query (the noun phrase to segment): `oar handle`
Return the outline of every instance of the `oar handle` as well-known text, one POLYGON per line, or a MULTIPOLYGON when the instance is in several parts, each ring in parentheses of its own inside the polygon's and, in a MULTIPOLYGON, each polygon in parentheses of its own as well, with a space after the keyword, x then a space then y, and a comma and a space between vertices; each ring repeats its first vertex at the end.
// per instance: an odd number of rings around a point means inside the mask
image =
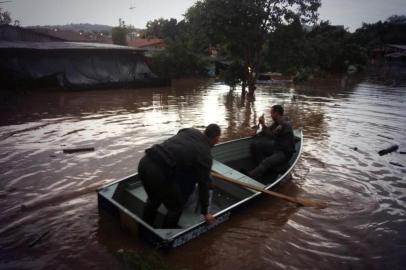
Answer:
POLYGON ((260 192, 276 197, 295 203, 304 206, 309 206, 322 209, 326 207, 326 204, 319 202, 313 201, 308 199, 293 197, 282 194, 265 189, 259 187, 252 184, 247 183, 239 181, 212 171, 211 175, 222 180, 238 185, 244 187, 260 192))
POLYGON ((295 203, 302 204, 293 197, 287 196, 282 194, 267 190, 259 187, 252 184, 247 183, 239 181, 217 173, 213 171, 211 173, 212 177, 213 176, 228 182, 232 183, 260 192, 268 194, 274 196, 284 199, 288 200, 295 203))

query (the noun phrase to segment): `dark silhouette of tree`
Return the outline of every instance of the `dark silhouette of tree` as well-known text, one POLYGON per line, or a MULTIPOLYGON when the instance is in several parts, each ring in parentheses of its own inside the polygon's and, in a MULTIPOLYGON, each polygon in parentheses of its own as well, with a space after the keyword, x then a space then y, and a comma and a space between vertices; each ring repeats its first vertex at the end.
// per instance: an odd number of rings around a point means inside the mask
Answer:
POLYGON ((144 34, 145 39, 146 38, 153 38, 170 39, 168 40, 173 39, 179 34, 178 23, 176 19, 172 18, 167 20, 167 19, 160 18, 152 21, 148 21, 146 26, 146 30, 144 34))
POLYGON ((120 17, 119 22, 119 26, 117 27, 112 28, 112 39, 114 44, 121 45, 127 45, 127 29, 125 25, 125 23, 120 17))

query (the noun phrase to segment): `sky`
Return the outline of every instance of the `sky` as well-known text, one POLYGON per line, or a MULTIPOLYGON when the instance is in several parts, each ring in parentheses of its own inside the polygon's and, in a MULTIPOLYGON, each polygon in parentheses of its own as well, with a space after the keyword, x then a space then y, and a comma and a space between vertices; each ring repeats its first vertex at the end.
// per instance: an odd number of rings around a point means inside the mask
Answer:
MULTIPOLYGON (((181 20, 188 8, 194 4, 197 0, 86 0, 11 0, 0 4, 0 7, 10 12, 12 19, 18 19, 22 26, 45 25, 58 25, 74 23, 82 23, 101 24, 113 26, 118 25, 119 18, 123 19, 127 25, 131 24, 138 28, 145 28, 146 22, 163 17, 165 19, 174 18, 181 20)), ((319 10, 319 19, 328 20, 335 25, 343 25, 351 31, 353 31, 361 26, 363 22, 370 23, 374 23, 380 20, 384 20, 393 14, 402 15, 406 15, 406 0, 322 0, 322 6, 319 10)), ((6 0, 0 0, 2 2, 6 0)))

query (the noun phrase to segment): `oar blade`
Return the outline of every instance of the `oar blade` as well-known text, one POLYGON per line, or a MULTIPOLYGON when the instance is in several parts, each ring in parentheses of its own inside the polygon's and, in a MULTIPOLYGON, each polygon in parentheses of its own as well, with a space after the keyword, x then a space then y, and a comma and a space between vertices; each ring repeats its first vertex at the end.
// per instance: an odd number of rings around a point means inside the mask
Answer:
POLYGON ((323 209, 327 207, 328 206, 327 203, 313 200, 308 199, 304 198, 299 198, 297 197, 295 198, 298 203, 299 204, 303 206, 316 208, 319 209, 323 209))

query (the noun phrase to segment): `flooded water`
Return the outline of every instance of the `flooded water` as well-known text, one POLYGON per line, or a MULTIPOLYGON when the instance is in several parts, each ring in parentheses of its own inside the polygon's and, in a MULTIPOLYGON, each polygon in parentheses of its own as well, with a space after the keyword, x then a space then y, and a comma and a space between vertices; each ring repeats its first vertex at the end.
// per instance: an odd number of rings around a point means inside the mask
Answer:
POLYGON ((406 166, 406 155, 399 152, 406 152, 406 67, 399 65, 371 68, 363 76, 322 80, 298 86, 258 86, 255 102, 243 101, 239 91, 231 91, 228 87, 210 80, 183 80, 174 82, 171 88, 151 89, 123 89, 77 92, 27 92, 14 95, 5 92, 1 93, 0 123, 0 269, 119 269, 123 267, 116 254, 119 249, 150 256, 173 269, 402 269, 406 261, 406 166), (279 190, 284 194, 326 201, 330 206, 322 210, 296 206, 278 199, 262 198, 215 229, 193 241, 169 253, 157 252, 125 231, 111 218, 99 216, 95 188, 134 173, 145 148, 174 134, 181 128, 193 126, 199 128, 213 122, 218 123, 224 131, 223 141, 249 135, 256 118, 263 113, 270 120, 269 106, 277 103, 284 105, 288 116, 294 127, 302 127, 304 131, 304 152, 294 171, 291 181, 279 190), (94 147, 94 151, 65 154, 63 148, 94 147), (394 144, 399 145, 399 151, 380 157, 377 152, 394 144))

